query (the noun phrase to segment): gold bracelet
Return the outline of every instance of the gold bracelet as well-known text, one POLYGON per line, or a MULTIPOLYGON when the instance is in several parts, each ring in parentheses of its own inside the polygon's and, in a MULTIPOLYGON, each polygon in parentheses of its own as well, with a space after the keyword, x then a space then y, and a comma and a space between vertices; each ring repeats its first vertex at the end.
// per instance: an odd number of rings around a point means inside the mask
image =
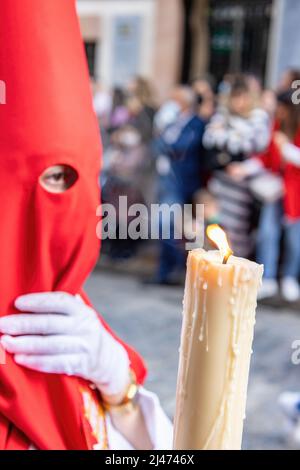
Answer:
POLYGON ((125 412, 133 410, 135 408, 137 401, 139 387, 137 381, 136 375, 133 370, 130 369, 129 374, 130 379, 130 383, 124 396, 120 404, 115 405, 103 402, 103 406, 106 411, 118 411, 125 412))

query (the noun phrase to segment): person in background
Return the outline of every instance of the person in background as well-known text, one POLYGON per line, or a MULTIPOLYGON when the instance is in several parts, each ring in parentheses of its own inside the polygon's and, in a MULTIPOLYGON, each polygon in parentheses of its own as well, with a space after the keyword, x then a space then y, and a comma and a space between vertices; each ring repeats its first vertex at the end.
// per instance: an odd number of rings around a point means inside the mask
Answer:
POLYGON ((259 226, 257 245, 257 261, 265 265, 264 279, 259 294, 259 298, 268 298, 278 294, 279 288, 277 280, 280 251, 280 241, 282 230, 282 219, 284 223, 285 239, 281 289, 283 298, 287 301, 294 302, 300 299, 300 289, 298 281, 300 270, 300 201, 299 197, 300 185, 300 119, 299 106, 294 105, 292 101, 292 90, 278 95, 278 104, 275 124, 270 144, 267 150, 247 164, 230 169, 236 178, 242 178, 259 173, 266 168, 276 174, 282 174, 284 181, 284 207, 283 211, 280 201, 267 204, 262 209, 259 226))
POLYGON ((275 92, 271 89, 265 89, 262 91, 261 100, 261 105, 262 107, 267 113, 269 115, 272 122, 274 121, 277 108, 277 96, 275 92))
POLYGON ((218 105, 221 106, 225 105, 226 106, 235 78, 235 76, 231 74, 225 74, 222 80, 219 84, 217 88, 218 101, 218 105))
POLYGON ((154 132, 156 136, 158 136, 167 129, 166 128, 174 123, 178 117, 180 113, 180 106, 177 98, 178 88, 176 85, 171 91, 166 101, 162 103, 162 104, 156 113, 154 119, 154 132))
POLYGON ((110 115, 112 108, 112 97, 110 91, 100 82, 94 82, 92 86, 93 94, 93 105, 96 116, 97 116, 98 124, 101 134, 102 139, 102 143, 104 150, 109 144, 109 133, 108 131, 110 123, 110 115))
MULTIPOLYGON (((292 101, 292 91, 279 95, 278 100, 277 123, 273 135, 271 144, 266 154, 262 156, 262 160, 265 166, 273 168, 277 165, 277 169, 282 171, 284 176, 285 189, 284 212, 284 229, 285 233, 284 258, 282 272, 282 282, 281 286, 284 299, 290 302, 296 302, 300 297, 300 290, 298 280, 300 273, 300 204, 299 200, 300 184, 300 119, 298 106, 294 105, 292 101)), ((273 277, 273 289, 278 291, 278 285, 273 277)), ((278 224, 278 219, 273 221, 278 224)))
POLYGON ((109 116, 111 112, 112 108, 112 97, 110 93, 101 82, 95 82, 93 86, 94 93, 93 98, 93 102, 94 110, 98 119, 103 126, 107 126, 109 121, 109 116))
MULTIPOLYGON (((169 206, 176 204, 182 205, 192 203, 194 194, 201 186, 202 142, 205 124, 195 113, 195 96, 191 88, 184 86, 179 86, 175 94, 180 111, 175 122, 167 127, 155 143, 157 158, 157 170, 159 177, 159 203, 169 206)), ((169 240, 161 239, 160 250, 159 268, 154 282, 161 284, 173 284, 172 274, 184 267, 185 255, 181 245, 182 240, 175 240, 174 233, 174 221, 171 221, 171 235, 169 240)), ((160 227, 161 235, 164 228, 160 221, 160 227)))
POLYGON ((146 79, 140 76, 136 76, 128 83, 127 87, 127 91, 129 95, 137 97, 145 107, 148 107, 154 109, 155 107, 154 93, 150 82, 146 79))
POLYGON ((192 87, 195 93, 196 97, 196 106, 198 115, 204 122, 208 122, 213 115, 215 111, 216 102, 214 93, 213 88, 214 88, 212 79, 209 77, 202 77, 194 79, 192 83, 192 87))
POLYGON ((270 119, 266 112, 262 109, 255 107, 255 103, 249 88, 247 76, 237 76, 231 79, 230 91, 227 101, 213 117, 205 130, 203 142, 204 146, 208 151, 206 159, 208 169, 215 170, 213 177, 209 182, 209 188, 218 199, 220 210, 220 222, 228 233, 229 240, 236 255, 246 257, 252 256, 253 244, 249 235, 251 231, 251 219, 253 211, 253 198, 245 181, 237 181, 230 175, 230 165, 234 162, 241 162, 246 160, 255 153, 262 151, 267 147, 270 137, 270 119))
POLYGON ((261 108, 262 106, 262 100, 263 92, 262 83, 259 77, 252 73, 245 73, 245 79, 250 93, 252 98, 253 107, 256 108, 261 108))
POLYGON ((280 80, 279 84, 277 88, 277 93, 282 93, 292 89, 292 85, 293 83, 300 80, 300 70, 295 68, 288 68, 283 74, 280 80))
MULTIPOLYGON (((143 128, 137 128, 132 125, 128 124, 115 129, 110 136, 110 143, 104 154, 104 162, 101 180, 102 188, 102 197, 103 201, 113 205, 118 215, 116 223, 118 232, 122 220, 125 224, 130 221, 126 213, 120 213, 119 206, 120 197, 127 196, 127 202, 129 207, 135 204, 147 204, 149 195, 149 187, 152 183, 152 175, 153 161, 151 157, 149 143, 142 140, 143 128)), ((140 244, 140 240, 132 240, 129 235, 125 238, 117 236, 116 239, 105 240, 103 246, 105 251, 112 259, 117 260, 128 259, 135 255, 140 244)))
POLYGON ((128 83, 127 90, 128 97, 127 106, 130 116, 129 123, 140 132, 143 143, 150 143, 153 136, 153 122, 156 109, 153 90, 149 82, 144 78, 137 76, 128 83))
POLYGON ((110 132, 112 132, 127 124, 129 120, 129 112, 126 105, 126 94, 122 88, 116 88, 113 90, 112 101, 112 107, 110 115, 109 124, 109 128, 110 132))
MULTIPOLYGON (((113 205, 119 215, 119 200, 120 196, 126 196, 129 206, 137 203, 142 204, 148 203, 151 197, 153 174, 153 160, 151 156, 151 147, 153 136, 153 127, 154 109, 151 105, 154 101, 151 88, 147 81, 139 77, 130 82, 126 91, 116 90, 114 94, 114 109, 111 115, 112 131, 110 135, 110 144, 106 150, 104 157, 105 165, 102 177, 102 192, 103 200, 113 205)), ((132 239, 128 236, 125 240, 118 238, 114 240, 107 240, 105 244, 106 251, 114 259, 127 259, 135 255, 140 241, 132 239)), ((121 220, 127 220, 127 214, 120 214, 117 223, 117 230, 120 226, 121 220)))
POLYGON ((144 144, 150 144, 153 136, 153 122, 155 113, 154 109, 144 105, 138 96, 130 96, 127 101, 127 108, 129 113, 129 117, 128 124, 137 131, 140 135, 141 139, 144 144))

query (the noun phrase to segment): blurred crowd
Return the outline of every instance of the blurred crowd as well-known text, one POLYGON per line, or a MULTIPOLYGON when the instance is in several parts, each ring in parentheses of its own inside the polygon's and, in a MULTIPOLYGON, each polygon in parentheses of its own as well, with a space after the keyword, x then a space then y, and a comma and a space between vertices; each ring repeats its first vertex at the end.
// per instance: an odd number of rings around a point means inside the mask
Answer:
MULTIPOLYGON (((300 269, 300 105, 296 104, 294 82, 300 79, 300 71, 287 69, 276 90, 264 89, 259 79, 251 74, 227 75, 219 85, 209 76, 199 77, 188 85, 178 85, 171 90, 167 99, 162 103, 158 103, 152 85, 142 77, 136 77, 123 89, 104 90, 99 84, 94 91, 94 107, 100 123, 104 148, 104 163, 102 177, 102 198, 118 207, 120 195, 128 196, 128 204, 141 203, 148 205, 154 202, 162 204, 204 204, 205 224, 218 223, 225 229, 235 255, 256 259, 265 266, 264 280, 259 294, 261 299, 280 295, 287 301, 294 302, 300 299, 299 275, 300 269)), ((160 239, 159 264, 155 276, 149 281, 161 284, 174 284, 180 278, 185 262, 184 240, 177 240, 175 234, 172 220, 169 240, 160 239)), ((118 239, 110 242, 107 251, 112 258, 126 258, 135 254, 138 247, 138 241, 118 239)))

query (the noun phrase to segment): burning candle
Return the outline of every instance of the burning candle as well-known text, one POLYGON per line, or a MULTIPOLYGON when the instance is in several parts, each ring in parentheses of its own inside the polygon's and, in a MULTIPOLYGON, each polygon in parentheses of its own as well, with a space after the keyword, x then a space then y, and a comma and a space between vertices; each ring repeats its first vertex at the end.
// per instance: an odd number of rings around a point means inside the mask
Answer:
POLYGON ((189 253, 183 311, 183 316, 177 389, 174 443, 174 448, 180 450, 222 450, 229 449, 236 450, 241 448, 243 425, 245 414, 248 379, 254 329, 257 300, 257 292, 263 273, 263 267, 245 259, 234 257, 228 244, 225 232, 219 226, 209 226, 207 233, 212 242, 218 246, 218 251, 193 250, 189 253))

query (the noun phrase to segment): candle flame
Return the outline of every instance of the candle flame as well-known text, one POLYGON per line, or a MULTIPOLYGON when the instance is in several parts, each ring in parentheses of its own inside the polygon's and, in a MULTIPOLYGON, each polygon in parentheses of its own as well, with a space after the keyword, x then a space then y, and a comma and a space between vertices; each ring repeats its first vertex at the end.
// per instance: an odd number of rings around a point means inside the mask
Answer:
POLYGON ((226 264, 229 258, 233 253, 233 252, 229 246, 229 245, 226 234, 221 228, 219 225, 215 224, 207 226, 207 235, 210 240, 217 246, 221 253, 223 257, 223 264, 226 264))

